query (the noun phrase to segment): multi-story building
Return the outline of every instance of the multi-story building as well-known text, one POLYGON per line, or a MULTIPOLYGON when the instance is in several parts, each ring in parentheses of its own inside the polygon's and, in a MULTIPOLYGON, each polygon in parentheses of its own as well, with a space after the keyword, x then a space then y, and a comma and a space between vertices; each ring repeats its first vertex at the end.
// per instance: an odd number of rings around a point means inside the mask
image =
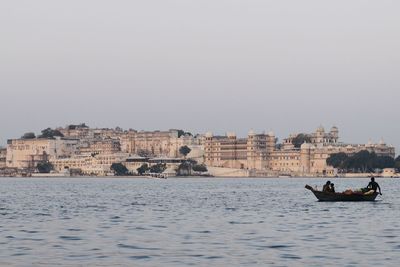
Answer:
POLYGON ((1 169, 6 167, 6 161, 7 149, 5 148, 0 147, 0 169, 1 169))
POLYGON ((130 156, 126 153, 120 153, 91 155, 78 155, 68 158, 54 159, 50 161, 53 165, 55 171, 61 173, 67 170, 76 171, 84 175, 88 175, 105 176, 111 173, 111 165, 114 163, 121 163, 125 165, 131 173, 135 173, 139 167, 146 163, 149 166, 161 163, 166 165, 167 168, 176 168, 185 160, 174 158, 148 158, 136 156, 130 156))
POLYGON ((305 134, 311 142, 302 144, 300 148, 296 148, 292 141, 298 135, 292 135, 288 138, 284 139, 282 147, 276 146, 276 141, 274 133, 264 134, 256 134, 252 131, 248 134, 247 138, 237 138, 235 134, 229 133, 225 136, 214 136, 210 133, 207 133, 204 140, 205 162, 208 166, 257 170, 282 174, 309 175, 334 175, 334 169, 326 164, 326 160, 331 154, 343 152, 349 155, 352 155, 363 150, 374 152, 379 156, 386 156, 395 157, 395 150, 393 146, 389 146, 382 141, 378 144, 369 143, 364 145, 344 144, 339 142, 339 132, 337 127, 333 127, 329 133, 326 133, 323 127, 319 127, 315 133, 305 134))
POLYGON ((335 170, 331 167, 327 165, 326 161, 332 154, 339 153, 344 153, 350 156, 364 150, 375 153, 379 156, 384 156, 395 157, 395 147, 386 144, 382 141, 376 145, 371 142, 367 144, 347 144, 339 142, 339 132, 337 127, 333 127, 329 133, 325 133, 324 127, 319 127, 315 133, 309 134, 307 135, 311 137, 311 143, 305 143, 299 148, 295 148, 291 141, 296 136, 294 135, 284 140, 284 144, 282 149, 276 150, 272 153, 267 165, 268 169, 282 173, 292 173, 300 175, 314 174, 319 175, 333 175, 335 170))
POLYGON ((137 155, 141 155, 145 154, 155 156, 180 157, 179 150, 180 147, 185 145, 189 146, 195 145, 195 139, 192 135, 186 134, 179 136, 178 130, 160 131, 142 131, 138 132, 133 130, 131 130, 120 136, 121 147, 122 151, 128 153, 137 155))
POLYGON ((70 138, 83 140, 102 139, 117 139, 121 137, 124 133, 123 129, 118 127, 114 129, 112 128, 89 128, 85 123, 77 125, 69 125, 65 127, 60 127, 56 129, 61 132, 66 138, 70 138))
MULTIPOLYGON (((70 125, 63 128, 56 128, 67 138, 76 138, 81 140, 81 153, 89 152, 95 147, 106 150, 107 142, 111 143, 110 139, 114 140, 114 152, 118 152, 117 143, 115 140, 119 140, 120 151, 136 155, 162 156, 171 157, 180 157, 179 148, 186 145, 191 147, 196 157, 200 157, 202 149, 197 139, 190 134, 184 132, 179 130, 173 129, 166 131, 137 131, 132 129, 125 131, 118 127, 114 129, 106 128, 90 128, 84 124, 80 124, 78 125, 70 125)), ((108 153, 112 151, 104 151, 108 153)))
POLYGON ((205 135, 204 143, 205 163, 209 166, 243 169, 263 169, 268 155, 274 150, 275 144, 275 136, 272 132, 268 134, 257 134, 252 131, 250 131, 247 138, 237 138, 236 133, 229 133, 225 136, 214 136, 210 132, 205 135))
POLYGON ((116 127, 115 129, 109 128, 93 129, 93 134, 94 138, 99 139, 119 139, 123 136, 124 132, 122 128, 116 127))
POLYGON ((43 139, 39 138, 31 139, 14 139, 8 140, 6 162, 6 166, 11 168, 26 169, 31 169, 36 167, 39 162, 65 157, 69 157, 75 154, 79 141, 76 139, 68 139, 57 137, 53 139, 43 139))
POLYGON ((81 174, 90 175, 105 176, 111 172, 111 165, 114 163, 120 163, 125 162, 129 155, 126 153, 114 153, 110 154, 86 155, 76 155, 72 157, 68 158, 62 158, 49 160, 54 165, 54 170, 58 172, 63 172, 67 169, 72 170, 79 170, 81 174))
POLYGON ((59 131, 63 134, 64 137, 75 139, 79 139, 80 140, 93 138, 94 134, 92 129, 87 126, 83 123, 84 124, 74 125, 69 125, 64 128, 61 127, 56 129, 59 131))
POLYGON ((121 152, 121 148, 120 141, 115 139, 107 138, 105 139, 96 139, 89 141, 85 141, 81 142, 79 149, 79 152, 83 154, 87 153, 90 154, 111 154, 121 152))
MULTIPOLYGON (((315 133, 308 134, 304 134, 307 138, 311 144, 318 146, 324 145, 331 144, 333 145, 338 143, 339 137, 339 131, 337 127, 333 126, 330 131, 327 134, 322 126, 319 126, 315 133)), ((295 147, 293 144, 293 140, 299 135, 297 134, 292 134, 288 136, 290 137, 284 139, 282 145, 282 149, 287 150, 294 149, 295 147)))

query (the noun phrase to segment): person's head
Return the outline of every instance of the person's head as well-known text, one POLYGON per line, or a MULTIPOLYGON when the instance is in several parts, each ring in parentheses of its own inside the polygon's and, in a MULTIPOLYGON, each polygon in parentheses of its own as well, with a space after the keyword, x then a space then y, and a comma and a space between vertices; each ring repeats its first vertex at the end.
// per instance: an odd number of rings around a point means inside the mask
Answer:
POLYGON ((334 187, 334 183, 331 183, 331 187, 334 187))
POLYGON ((371 181, 374 182, 375 180, 375 178, 373 177, 371 177, 371 181))
POLYGON ((331 183, 332 182, 328 181, 327 180, 326 185, 330 185, 331 183))

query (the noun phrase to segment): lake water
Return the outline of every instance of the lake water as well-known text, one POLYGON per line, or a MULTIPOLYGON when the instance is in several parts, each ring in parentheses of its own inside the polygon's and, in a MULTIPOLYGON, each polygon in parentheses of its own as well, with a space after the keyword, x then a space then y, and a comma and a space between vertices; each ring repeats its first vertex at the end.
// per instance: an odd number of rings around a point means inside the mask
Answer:
MULTIPOLYGON (((304 189, 305 184, 322 186, 324 179, 171 179, 85 178, 0 178, 0 266, 375 266, 397 266, 400 254, 400 220, 399 179, 377 179, 383 190, 383 196, 378 196, 377 202, 347 203, 318 203, 312 193, 304 189)), ((337 191, 365 186, 369 179, 333 179, 337 191)))

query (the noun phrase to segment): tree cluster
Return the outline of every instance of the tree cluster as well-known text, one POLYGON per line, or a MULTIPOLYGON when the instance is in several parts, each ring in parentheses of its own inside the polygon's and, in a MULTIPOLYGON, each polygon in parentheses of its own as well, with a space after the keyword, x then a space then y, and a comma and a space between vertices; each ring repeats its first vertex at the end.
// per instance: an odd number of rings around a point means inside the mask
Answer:
POLYGON ((151 172, 149 173, 163 173, 167 168, 165 162, 164 164, 162 163, 158 163, 150 167, 149 171, 151 172))
POLYGON ((144 163, 143 165, 138 168, 137 169, 138 174, 141 175, 145 174, 149 169, 149 167, 147 163, 144 163))
POLYGON ((377 156, 375 152, 370 153, 369 151, 364 150, 350 156, 344 153, 340 153, 332 154, 326 161, 328 165, 338 169, 344 172, 373 172, 377 169, 391 168, 395 168, 397 163, 400 168, 400 160, 398 157, 396 160, 389 156, 377 156))
POLYGON ((399 172, 400 170, 400 156, 398 156, 395 160, 395 167, 399 172))
POLYGON ((300 133, 294 139, 293 137, 292 144, 293 144, 295 148, 300 148, 303 143, 309 143, 311 142, 311 138, 310 136, 306 134, 300 133))
POLYGON ((82 124, 75 125, 71 124, 73 125, 69 125, 66 127, 70 130, 74 130, 80 128, 90 128, 84 123, 80 123, 82 124))
POLYGON ((199 164, 194 160, 186 160, 179 165, 176 171, 178 176, 188 176, 192 175, 193 170, 194 172, 203 173, 208 171, 207 167, 203 164, 199 164))
POLYGON ((49 173, 54 169, 53 165, 49 162, 45 161, 41 162, 39 162, 36 167, 39 173, 49 173))
POLYGON ((121 163, 113 163, 110 168, 110 169, 115 172, 113 173, 117 176, 126 176, 130 174, 129 170, 126 167, 126 166, 121 163))
POLYGON ((208 171, 207 167, 203 164, 196 164, 192 166, 192 170, 196 172, 206 172, 208 171))
POLYGON ((191 149, 187 146, 186 145, 179 148, 179 153, 185 157, 186 159, 186 157, 191 151, 191 149))
POLYGON ((188 132, 186 132, 183 130, 178 130, 178 138, 182 137, 180 136, 188 135, 192 136, 192 133, 188 132))
POLYGON ((191 175, 192 168, 192 164, 188 161, 183 161, 178 167, 176 171, 178 176, 187 176, 191 175))
POLYGON ((21 138, 22 139, 35 139, 36 137, 35 133, 31 132, 28 132, 24 134, 21 138))
POLYGON ((38 136, 38 138, 42 138, 53 139, 56 137, 64 137, 64 136, 59 130, 55 130, 50 128, 48 128, 41 131, 41 135, 38 136))

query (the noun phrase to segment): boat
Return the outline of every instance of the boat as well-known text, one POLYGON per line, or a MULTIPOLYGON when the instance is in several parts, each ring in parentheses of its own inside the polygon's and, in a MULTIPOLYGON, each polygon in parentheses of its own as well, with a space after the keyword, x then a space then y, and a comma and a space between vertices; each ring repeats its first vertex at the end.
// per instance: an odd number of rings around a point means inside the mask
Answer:
POLYGON ((324 192, 317 190, 313 189, 311 186, 307 185, 306 184, 305 188, 311 191, 316 197, 319 201, 329 201, 333 202, 344 201, 375 201, 376 198, 378 194, 377 192, 370 192, 364 193, 360 192, 342 193, 324 192))

